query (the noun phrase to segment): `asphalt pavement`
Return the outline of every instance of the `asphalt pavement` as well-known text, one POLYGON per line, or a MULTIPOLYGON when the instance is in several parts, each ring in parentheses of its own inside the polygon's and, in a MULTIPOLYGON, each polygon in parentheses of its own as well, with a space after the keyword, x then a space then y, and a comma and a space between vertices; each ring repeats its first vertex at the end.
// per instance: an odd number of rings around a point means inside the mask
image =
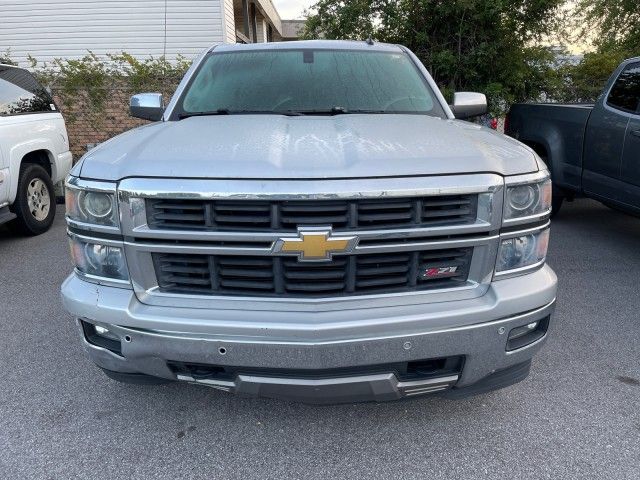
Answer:
POLYGON ((71 318, 64 312, 59 297, 59 286, 71 269, 61 208, 51 232, 35 238, 18 237, 0 228, 0 479, 65 479, 70 478, 317 479, 469 479, 478 478, 585 479, 640 479, 640 220, 585 199, 566 205, 553 223, 549 262, 559 275, 560 287, 553 335, 534 361, 530 377, 515 387, 460 401, 426 397, 405 402, 317 407, 265 399, 245 399, 195 385, 127 386, 108 379, 86 358, 71 318))

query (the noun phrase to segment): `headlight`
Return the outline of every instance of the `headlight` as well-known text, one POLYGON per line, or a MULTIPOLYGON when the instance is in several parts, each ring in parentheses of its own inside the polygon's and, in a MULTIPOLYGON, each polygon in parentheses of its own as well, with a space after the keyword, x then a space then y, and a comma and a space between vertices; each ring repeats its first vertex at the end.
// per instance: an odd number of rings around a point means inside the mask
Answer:
POLYGON ((539 264, 545 260, 547 252, 549 240, 549 227, 541 231, 536 231, 518 236, 501 240, 496 266, 496 273, 505 272, 522 269, 539 264))
POLYGON ((115 197, 115 184, 111 184, 103 182, 95 182, 95 189, 90 186, 86 188, 82 188, 67 182, 65 190, 66 215, 69 220, 102 226, 115 227, 119 226, 116 198, 115 197))
POLYGON ((533 183, 528 183, 513 185, 507 184, 506 197, 504 212, 504 221, 513 220, 540 215, 544 215, 550 213, 552 196, 552 186, 550 178, 533 183))
POLYGON ((129 280, 129 276, 124 254, 122 247, 96 243, 84 242, 73 235, 70 239, 71 256, 77 270, 84 274, 112 279, 127 281, 129 280))

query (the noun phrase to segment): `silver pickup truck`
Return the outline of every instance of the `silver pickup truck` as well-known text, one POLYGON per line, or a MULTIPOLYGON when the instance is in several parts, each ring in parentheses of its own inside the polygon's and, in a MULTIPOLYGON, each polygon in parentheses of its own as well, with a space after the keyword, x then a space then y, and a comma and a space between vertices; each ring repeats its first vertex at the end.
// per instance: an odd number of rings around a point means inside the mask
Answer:
POLYGON ((75 269, 61 287, 65 307, 76 319, 82 341, 92 360, 110 377, 124 382, 153 383, 183 380, 224 391, 318 403, 391 400, 437 392, 456 398, 504 387, 526 378, 533 358, 547 338, 556 295, 557 277, 546 264, 552 189, 547 168, 530 147, 485 128, 460 120, 486 111, 484 95, 458 92, 450 108, 425 68, 409 50, 400 46, 366 42, 319 41, 215 46, 196 60, 166 107, 157 93, 132 97, 131 114, 158 122, 125 133, 90 151, 73 169, 67 181, 67 223, 75 269))

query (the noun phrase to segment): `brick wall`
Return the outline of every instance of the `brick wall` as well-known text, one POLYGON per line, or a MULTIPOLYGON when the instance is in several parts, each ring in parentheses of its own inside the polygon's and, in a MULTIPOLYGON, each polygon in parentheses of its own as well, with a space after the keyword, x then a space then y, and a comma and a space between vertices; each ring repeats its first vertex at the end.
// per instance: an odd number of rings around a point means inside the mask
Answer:
MULTIPOLYGON (((87 151, 88 147, 105 141, 123 132, 150 122, 134 118, 129 115, 129 101, 132 93, 129 89, 115 87, 105 92, 105 99, 101 109, 92 107, 92 102, 86 92, 81 90, 71 95, 62 95, 53 88, 54 98, 65 120, 70 142, 70 148, 76 161, 87 151)), ((165 94, 165 99, 170 99, 171 93, 165 94)))

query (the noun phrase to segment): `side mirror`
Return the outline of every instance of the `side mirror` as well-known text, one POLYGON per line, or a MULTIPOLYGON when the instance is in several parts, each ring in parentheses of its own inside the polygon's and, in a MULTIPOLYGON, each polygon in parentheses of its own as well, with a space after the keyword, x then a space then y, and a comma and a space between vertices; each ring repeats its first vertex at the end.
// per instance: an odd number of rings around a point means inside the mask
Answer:
POLYGON ((454 114, 456 119, 466 119, 483 115, 488 112, 487 100, 485 95, 481 93, 467 92, 456 92, 454 95, 454 101, 451 109, 454 114))
POLYGON ((163 115, 164 109, 162 94, 158 93, 143 93, 132 96, 130 100, 130 115, 137 118, 154 121, 160 121, 163 115))

